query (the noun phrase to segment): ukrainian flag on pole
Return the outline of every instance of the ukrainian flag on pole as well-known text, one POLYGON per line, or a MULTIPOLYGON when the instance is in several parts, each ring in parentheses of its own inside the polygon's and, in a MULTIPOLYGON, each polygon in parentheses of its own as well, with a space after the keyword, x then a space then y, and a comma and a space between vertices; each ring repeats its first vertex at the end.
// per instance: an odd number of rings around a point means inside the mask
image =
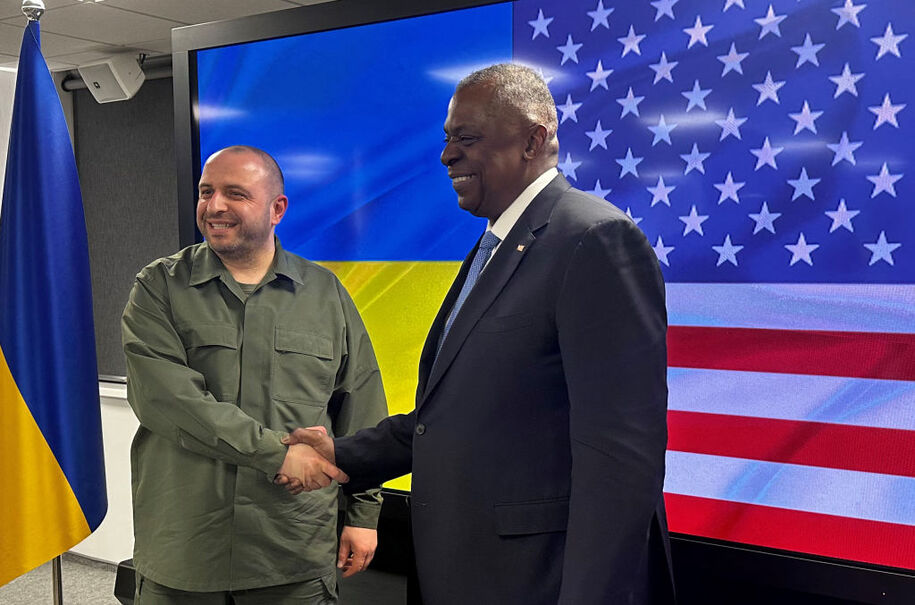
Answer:
POLYGON ((107 510, 87 236, 74 155, 56 89, 40 49, 38 21, 30 21, 24 34, 20 56, 0 218, 0 586, 73 547, 98 527, 107 510))

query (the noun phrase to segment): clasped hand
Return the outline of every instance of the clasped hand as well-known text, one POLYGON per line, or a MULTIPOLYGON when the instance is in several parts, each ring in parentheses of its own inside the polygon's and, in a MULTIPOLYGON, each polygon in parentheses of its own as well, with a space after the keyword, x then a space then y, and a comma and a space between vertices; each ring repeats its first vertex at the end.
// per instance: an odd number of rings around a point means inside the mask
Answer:
POLYGON ((282 440, 288 447, 286 457, 273 482, 283 487, 294 496, 304 491, 312 491, 326 487, 335 480, 342 484, 348 482, 348 476, 334 464, 335 460, 333 441, 326 433, 324 427, 298 428, 282 440))

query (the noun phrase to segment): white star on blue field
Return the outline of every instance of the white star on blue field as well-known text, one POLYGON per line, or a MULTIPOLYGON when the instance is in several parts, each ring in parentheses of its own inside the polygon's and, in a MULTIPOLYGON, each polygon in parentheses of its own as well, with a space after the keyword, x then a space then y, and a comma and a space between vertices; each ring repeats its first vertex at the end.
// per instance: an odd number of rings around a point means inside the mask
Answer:
POLYGON ((749 1, 654 0, 626 3, 609 0, 517 0, 515 10, 522 35, 515 42, 515 59, 535 65, 546 74, 559 111, 560 169, 580 187, 626 210, 652 243, 668 281, 888 283, 915 279, 915 231, 911 217, 915 191, 910 174, 915 152, 909 138, 915 81, 901 75, 915 72, 915 51, 910 48, 915 12, 894 9, 894 3, 855 0, 749 1))

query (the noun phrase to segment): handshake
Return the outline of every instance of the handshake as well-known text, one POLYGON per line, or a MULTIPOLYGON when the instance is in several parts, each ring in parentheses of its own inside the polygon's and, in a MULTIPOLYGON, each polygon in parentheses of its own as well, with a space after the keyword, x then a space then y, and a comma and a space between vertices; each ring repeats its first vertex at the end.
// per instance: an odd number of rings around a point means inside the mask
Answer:
POLYGON ((281 441, 289 447, 285 459, 274 479, 274 483, 285 488, 289 493, 296 495, 304 491, 311 491, 327 487, 335 480, 341 483, 349 482, 349 477, 335 465, 334 443, 323 426, 296 429, 281 441))

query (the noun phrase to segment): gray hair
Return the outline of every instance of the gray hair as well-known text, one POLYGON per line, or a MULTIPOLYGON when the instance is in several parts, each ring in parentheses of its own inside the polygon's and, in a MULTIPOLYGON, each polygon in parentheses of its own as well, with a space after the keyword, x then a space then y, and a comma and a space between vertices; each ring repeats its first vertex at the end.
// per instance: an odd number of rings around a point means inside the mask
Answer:
POLYGON ((543 77, 531 68, 519 64, 503 63, 490 66, 474 72, 462 79, 456 87, 456 93, 465 88, 478 85, 489 87, 493 92, 493 101, 501 106, 512 108, 520 115, 536 123, 541 124, 547 129, 547 141, 555 139, 558 128, 556 104, 543 77))

